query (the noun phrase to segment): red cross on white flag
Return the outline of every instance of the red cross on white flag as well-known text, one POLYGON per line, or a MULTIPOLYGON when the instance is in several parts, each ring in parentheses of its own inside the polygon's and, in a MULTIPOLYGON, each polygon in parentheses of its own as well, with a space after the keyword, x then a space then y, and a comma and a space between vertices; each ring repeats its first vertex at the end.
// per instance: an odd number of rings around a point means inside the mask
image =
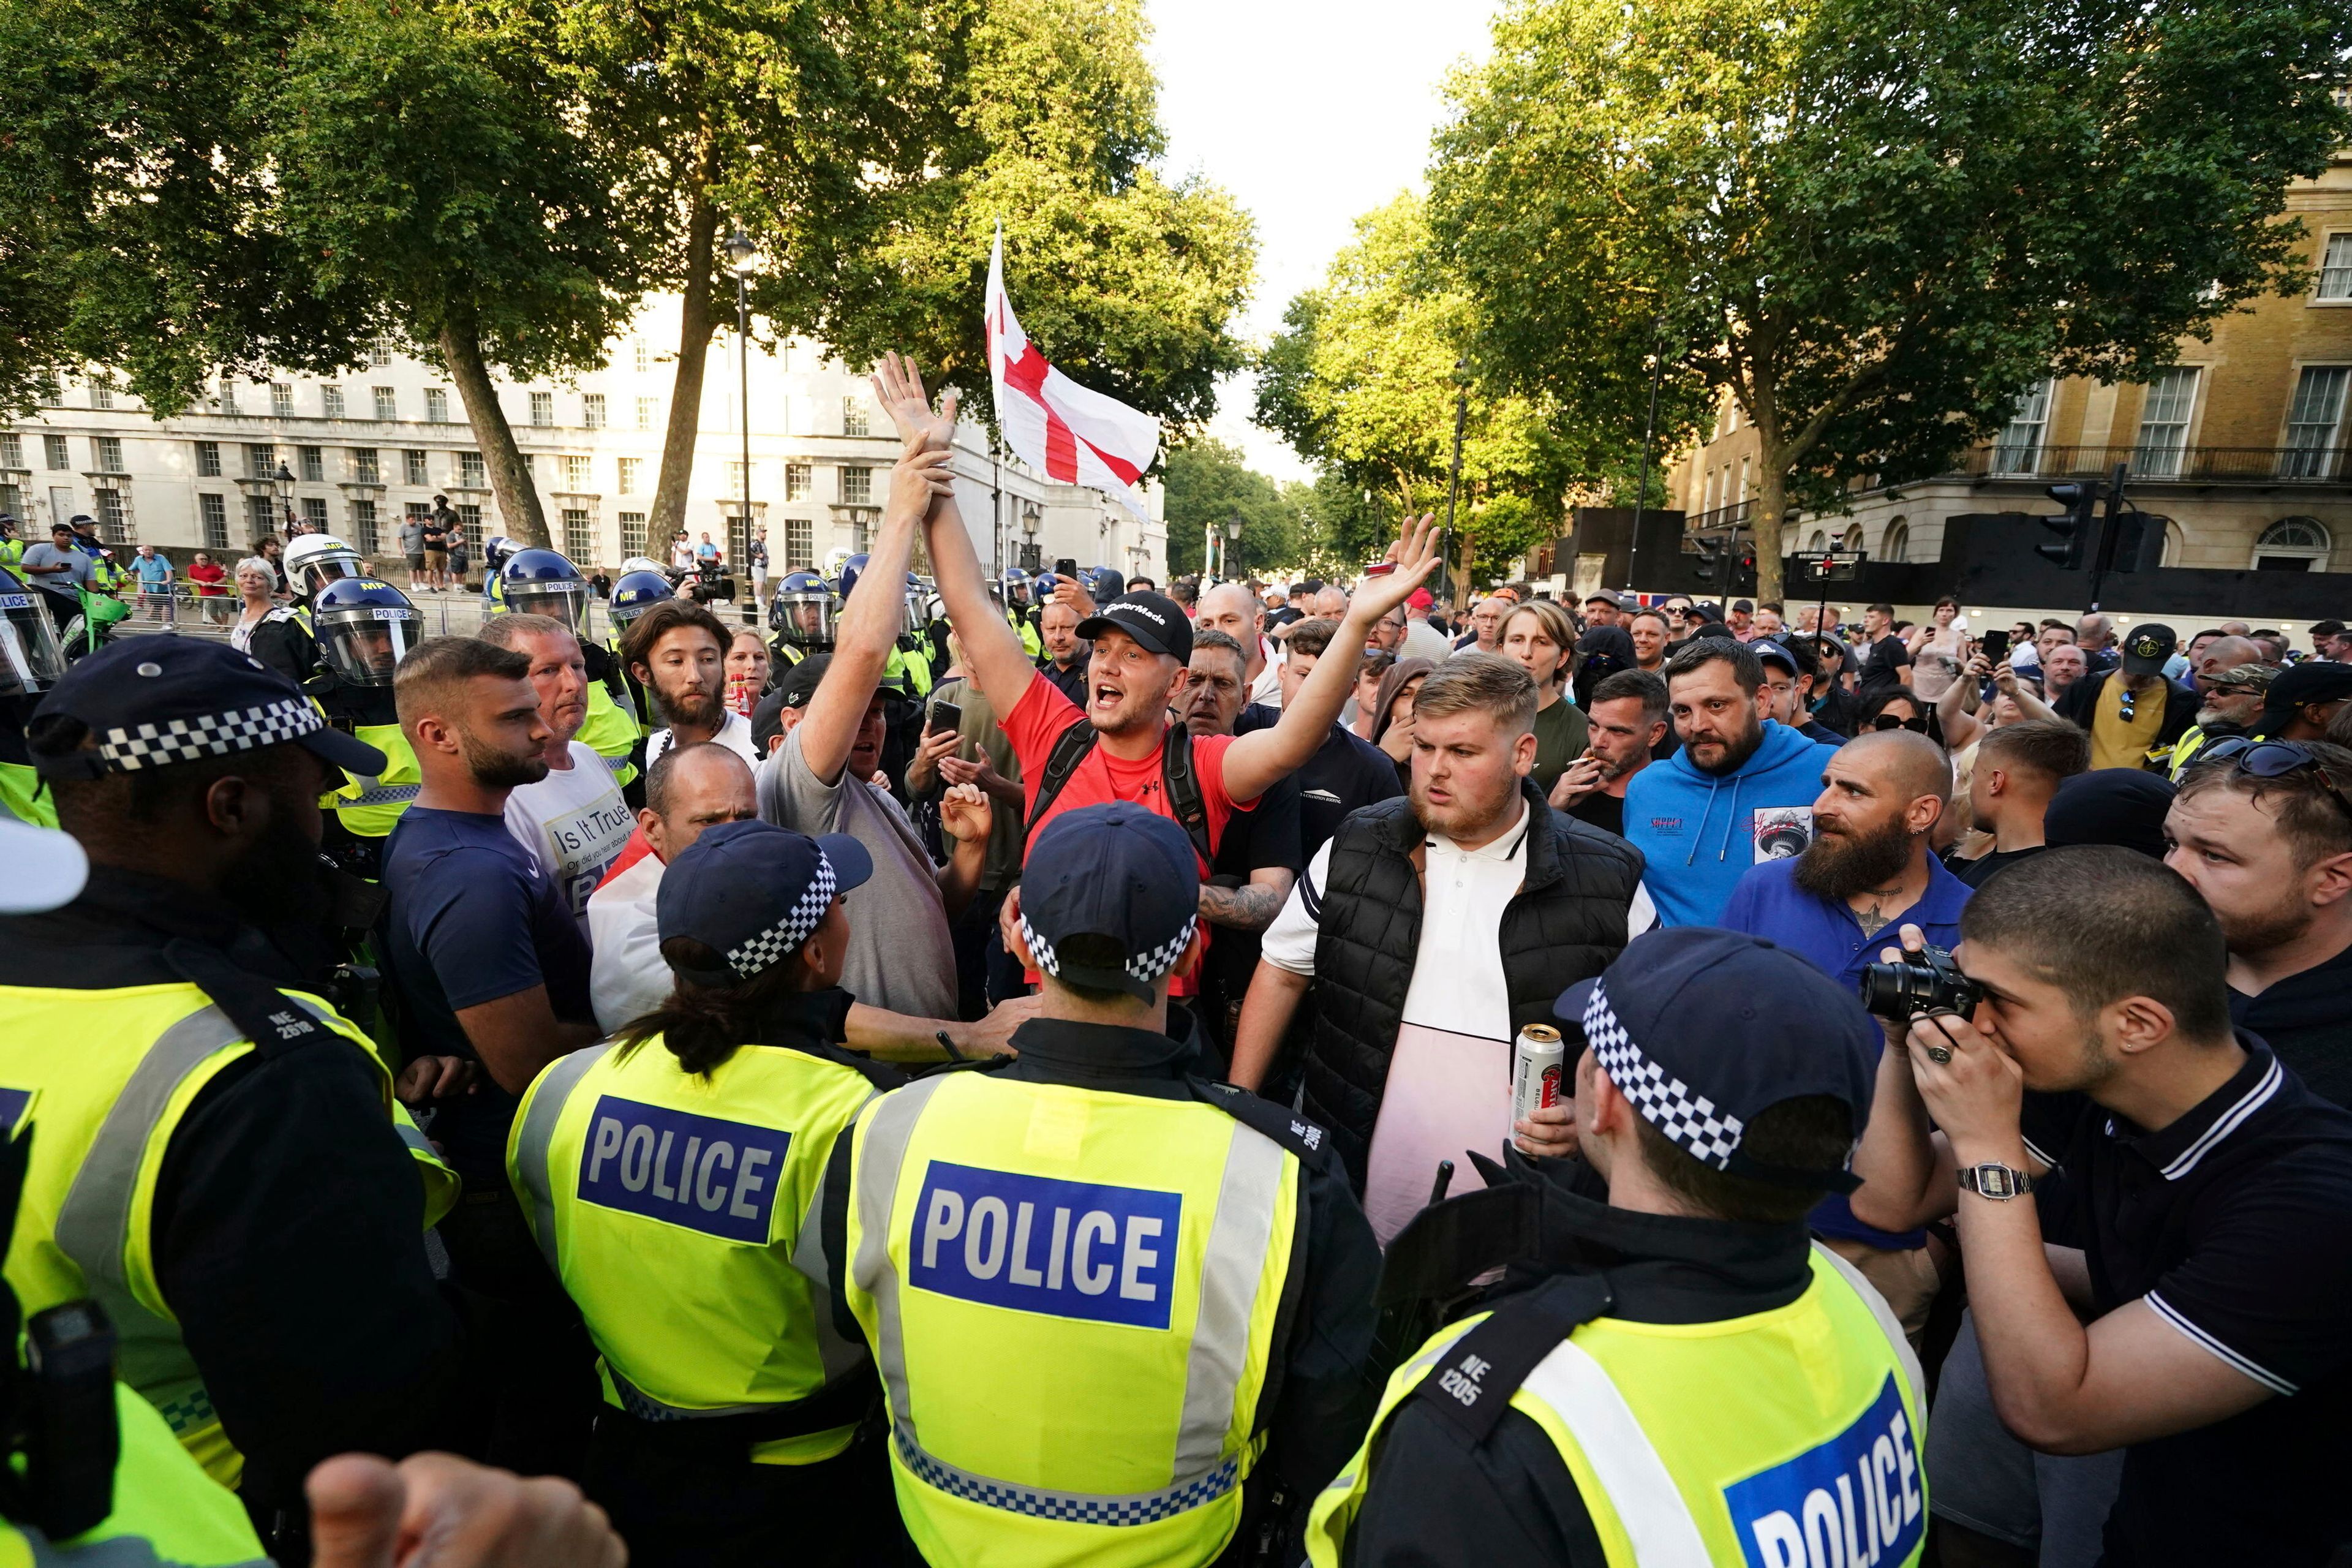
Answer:
POLYGON ((1143 502, 1133 488, 1156 457, 1160 437, 1160 422, 1110 397, 1081 386, 1052 366, 1019 326, 1003 288, 1002 229, 999 226, 992 247, 987 284, 985 328, 997 415, 1004 440, 1022 459, 1056 480, 1124 491, 1139 511, 1143 502))

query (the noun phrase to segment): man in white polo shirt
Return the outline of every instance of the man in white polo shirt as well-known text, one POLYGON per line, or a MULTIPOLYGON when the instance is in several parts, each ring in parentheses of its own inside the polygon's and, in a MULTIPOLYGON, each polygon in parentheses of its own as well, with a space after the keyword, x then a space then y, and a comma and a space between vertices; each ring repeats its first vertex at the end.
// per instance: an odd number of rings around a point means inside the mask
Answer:
POLYGON ((588 933, 587 901, 627 842, 635 819, 599 754, 574 738, 586 719, 588 679, 584 655, 576 636, 564 624, 550 616, 518 612, 490 617, 479 634, 483 639, 530 659, 530 676, 549 736, 543 753, 549 771, 541 780, 511 790, 503 811, 509 831, 536 856, 543 870, 553 879, 585 937, 588 933))
MULTIPOLYGON (((1383 1246, 1427 1200, 1439 1161, 1453 1160, 1456 1192, 1479 1183, 1465 1151, 1497 1158, 1513 1132, 1508 1083, 1511 1044, 1522 1026, 1549 1020, 1550 1001, 1566 984, 1601 972, 1634 933, 1655 922, 1640 888, 1642 857, 1622 840, 1552 810, 1527 779, 1534 761, 1535 685, 1522 666, 1493 655, 1461 653, 1429 676, 1417 699, 1411 794, 1354 812, 1314 859, 1263 941, 1261 960, 1238 1022, 1232 1079, 1287 1101, 1294 1075, 1301 1110, 1330 1131, 1383 1246), (1311 985, 1317 1005, 1289 1060, 1283 1060, 1285 1036, 1311 985)), ((1515 1132, 1535 1152, 1566 1152, 1565 1131, 1524 1123, 1515 1132)))

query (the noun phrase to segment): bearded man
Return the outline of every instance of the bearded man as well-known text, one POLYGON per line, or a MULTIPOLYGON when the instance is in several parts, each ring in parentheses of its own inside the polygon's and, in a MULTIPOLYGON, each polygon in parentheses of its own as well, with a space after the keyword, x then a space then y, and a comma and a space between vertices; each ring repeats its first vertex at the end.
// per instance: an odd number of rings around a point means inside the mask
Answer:
MULTIPOLYGON (((1740 879, 1717 922, 1727 928, 1768 939, 1805 957, 1845 986, 1859 988, 1864 973, 1900 926, 1917 926, 1930 944, 1948 950, 1958 942, 1960 913, 1972 890, 1944 867, 1930 847, 1937 827, 1950 803, 1951 770, 1941 748, 1916 731, 1867 731, 1825 757, 1822 790, 1811 807, 1812 840, 1801 855, 1758 864, 1740 879)), ((1878 1288, 1916 1342, 1939 1281, 1924 1231, 1885 1232, 1857 1221, 1844 1194, 1832 1194, 1812 1211, 1809 1226, 1878 1288)))

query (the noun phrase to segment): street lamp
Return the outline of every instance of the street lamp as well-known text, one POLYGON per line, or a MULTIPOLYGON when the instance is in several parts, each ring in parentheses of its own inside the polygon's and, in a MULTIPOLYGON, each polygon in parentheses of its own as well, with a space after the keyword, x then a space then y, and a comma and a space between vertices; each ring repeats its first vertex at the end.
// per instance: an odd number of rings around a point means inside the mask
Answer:
POLYGON ((272 480, 276 495, 279 501, 285 533, 290 538, 294 532, 295 517, 293 503, 296 480, 282 459, 272 480))
MULTIPOLYGON (((740 491, 740 503, 743 542, 739 555, 747 556, 751 542, 752 515, 750 494, 751 463, 749 430, 748 381, 750 343, 748 334, 748 280, 758 262, 758 249, 739 226, 731 230, 725 244, 730 268, 737 283, 739 353, 739 403, 741 450, 740 491)), ((737 560, 738 570, 748 570, 743 560, 737 560)), ((761 607, 754 605, 751 618, 755 620, 761 607)))
POLYGON ((1229 542, 1224 555, 1224 574, 1227 581, 1238 580, 1234 564, 1234 553, 1243 531, 1244 522, 1239 513, 1230 515, 1225 524, 1225 531, 1229 542))

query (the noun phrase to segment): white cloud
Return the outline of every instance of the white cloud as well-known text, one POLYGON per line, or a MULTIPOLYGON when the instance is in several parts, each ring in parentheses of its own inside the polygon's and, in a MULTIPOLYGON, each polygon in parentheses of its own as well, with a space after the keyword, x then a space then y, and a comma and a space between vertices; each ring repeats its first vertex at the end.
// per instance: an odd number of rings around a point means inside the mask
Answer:
MULTIPOLYGON (((1332 256, 1351 239, 1353 220, 1423 178, 1446 73, 1463 58, 1484 57, 1493 0, 1460 0, 1434 5, 1401 0, 1151 0, 1152 58, 1160 77, 1160 115, 1170 137, 1169 168, 1177 174, 1196 171, 1233 192, 1255 219, 1260 247, 1258 288, 1243 322, 1246 334, 1261 343, 1277 329, 1288 300, 1320 279, 1332 256)), ((1229 379, 1210 432, 1247 451, 1254 466, 1278 478, 1306 478, 1307 468, 1279 437, 1249 424, 1253 378, 1229 379)))

